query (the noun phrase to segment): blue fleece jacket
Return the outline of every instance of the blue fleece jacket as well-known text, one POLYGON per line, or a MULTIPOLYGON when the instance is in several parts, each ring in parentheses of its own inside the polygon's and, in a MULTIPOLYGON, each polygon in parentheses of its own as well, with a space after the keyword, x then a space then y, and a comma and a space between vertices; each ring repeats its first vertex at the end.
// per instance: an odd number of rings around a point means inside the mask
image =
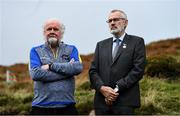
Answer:
POLYGON ((76 75, 82 72, 83 67, 81 61, 78 51, 75 46, 65 44, 61 42, 59 45, 58 49, 56 54, 53 53, 51 49, 46 42, 45 44, 35 47, 33 47, 30 52, 30 64, 29 71, 31 76, 34 81, 34 97, 32 102, 32 106, 42 107, 46 108, 50 108, 65 107, 70 104, 74 104, 75 102, 74 98, 75 84, 74 75, 76 75), (50 70, 45 70, 41 68, 41 66, 46 64, 51 64, 50 70), (72 61, 73 59, 73 62, 69 62, 72 61))

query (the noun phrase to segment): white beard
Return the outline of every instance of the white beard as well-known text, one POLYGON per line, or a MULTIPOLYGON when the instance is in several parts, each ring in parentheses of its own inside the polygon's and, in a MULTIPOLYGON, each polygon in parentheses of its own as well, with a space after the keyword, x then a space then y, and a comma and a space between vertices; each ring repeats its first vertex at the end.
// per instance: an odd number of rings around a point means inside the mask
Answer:
POLYGON ((118 29, 110 30, 110 33, 113 34, 113 35, 119 33, 117 32, 122 32, 124 29, 124 27, 119 27, 118 29))
POLYGON ((48 40, 48 42, 51 46, 55 46, 58 45, 58 41, 57 38, 51 37, 49 38, 48 38, 47 42, 48 40))

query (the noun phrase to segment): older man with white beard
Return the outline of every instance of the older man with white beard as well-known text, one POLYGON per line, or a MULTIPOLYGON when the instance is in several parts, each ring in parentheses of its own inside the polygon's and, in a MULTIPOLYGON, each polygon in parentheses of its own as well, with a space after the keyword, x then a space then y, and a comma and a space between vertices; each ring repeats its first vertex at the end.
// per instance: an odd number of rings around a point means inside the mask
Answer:
POLYGON ((75 106, 74 93, 75 88, 75 84, 74 75, 78 75, 82 70, 83 68, 80 56, 76 47, 72 45, 68 45, 62 42, 62 38, 64 33, 65 28, 63 24, 58 20, 54 18, 47 20, 44 25, 44 31, 45 43, 39 46, 33 47, 30 52, 30 62, 29 71, 32 78, 34 82, 34 97, 32 103, 32 109, 31 114, 34 115, 77 115, 78 113, 75 106))
POLYGON ((139 107, 140 105, 139 81, 143 76, 145 65, 146 58, 145 47, 143 38, 127 34, 125 30, 128 24, 127 14, 121 10, 112 10, 109 15, 107 22, 109 26, 110 31, 113 37, 103 40, 97 43, 93 61, 92 62, 89 72, 90 79, 92 87, 96 90, 94 102, 95 111, 96 115, 129 115, 133 114, 134 108, 139 107))

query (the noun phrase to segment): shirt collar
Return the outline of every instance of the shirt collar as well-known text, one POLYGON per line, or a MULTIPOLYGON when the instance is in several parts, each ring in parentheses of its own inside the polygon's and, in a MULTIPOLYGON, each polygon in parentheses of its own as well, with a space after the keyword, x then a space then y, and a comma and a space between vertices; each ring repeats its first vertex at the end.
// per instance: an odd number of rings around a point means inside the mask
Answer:
MULTIPOLYGON (((124 37, 126 33, 125 33, 119 38, 122 42, 123 41, 124 37)), ((113 35, 113 42, 117 39, 117 37, 116 39, 113 35)))

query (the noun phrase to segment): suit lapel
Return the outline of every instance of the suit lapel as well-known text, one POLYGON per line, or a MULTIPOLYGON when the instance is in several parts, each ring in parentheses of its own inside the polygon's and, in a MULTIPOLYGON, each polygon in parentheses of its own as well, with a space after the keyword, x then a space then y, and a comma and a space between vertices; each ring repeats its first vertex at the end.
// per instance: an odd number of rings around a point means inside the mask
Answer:
POLYGON ((125 50, 128 45, 128 43, 129 39, 127 34, 126 34, 122 42, 121 41, 121 45, 120 45, 117 53, 115 57, 113 63, 112 61, 112 65, 118 58, 118 56, 119 58, 121 54, 122 54, 124 50, 124 48, 125 50))
POLYGON ((108 56, 107 60, 110 65, 111 65, 112 61, 112 50, 113 38, 109 38, 106 44, 106 50, 108 50, 104 52, 107 52, 108 56))

